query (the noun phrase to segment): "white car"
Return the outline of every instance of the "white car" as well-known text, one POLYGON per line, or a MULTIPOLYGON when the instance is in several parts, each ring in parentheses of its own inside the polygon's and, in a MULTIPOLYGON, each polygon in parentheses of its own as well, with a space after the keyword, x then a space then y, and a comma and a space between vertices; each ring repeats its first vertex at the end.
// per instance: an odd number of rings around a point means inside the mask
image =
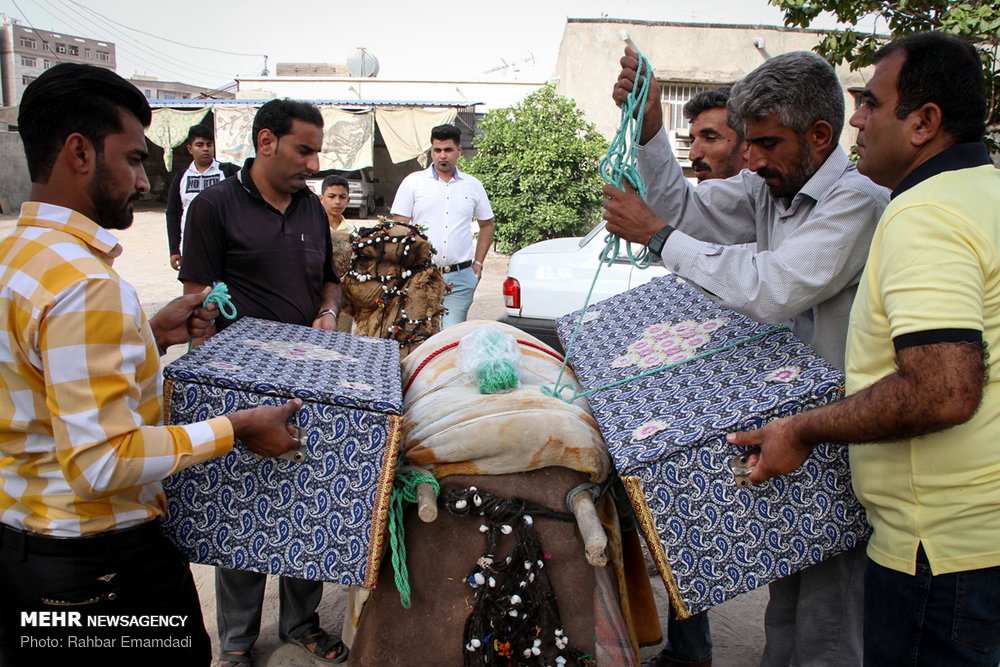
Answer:
MULTIPOLYGON (((582 308, 593 283, 600 257, 606 245, 603 219, 587 236, 553 239, 536 243, 519 250, 510 257, 503 291, 507 313, 499 320, 519 328, 560 350, 561 346, 555 334, 555 318, 582 308)), ((633 266, 626 250, 626 243, 621 241, 619 257, 610 265, 602 266, 590 300, 591 304, 610 297, 669 273, 657 259, 650 267, 641 270, 633 266)), ((638 253, 643 247, 632 244, 633 252, 638 253)))

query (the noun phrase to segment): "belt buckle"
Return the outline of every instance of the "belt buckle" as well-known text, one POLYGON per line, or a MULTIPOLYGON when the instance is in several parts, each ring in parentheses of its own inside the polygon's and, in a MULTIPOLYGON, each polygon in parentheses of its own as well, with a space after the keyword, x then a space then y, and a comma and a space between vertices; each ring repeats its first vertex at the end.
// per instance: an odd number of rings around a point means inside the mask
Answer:
POLYGON ((445 273, 446 274, 452 271, 451 266, 441 266, 443 267, 439 267, 441 273, 445 273))

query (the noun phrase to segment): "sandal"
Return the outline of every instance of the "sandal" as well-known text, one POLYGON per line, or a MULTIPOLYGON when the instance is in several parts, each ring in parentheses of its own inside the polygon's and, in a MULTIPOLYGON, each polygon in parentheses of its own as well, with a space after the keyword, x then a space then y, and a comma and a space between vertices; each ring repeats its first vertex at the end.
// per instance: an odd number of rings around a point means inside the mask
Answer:
POLYGON ((238 666, 253 667, 253 663, 250 654, 250 650, 241 653, 233 652, 224 652, 220 654, 219 661, 219 667, 225 666, 238 666))
POLYGON ((348 656, 349 650, 340 639, 330 635, 325 631, 321 629, 313 633, 300 638, 284 637, 282 641, 288 644, 297 646, 314 658, 327 663, 335 664, 344 662, 348 656), (339 650, 334 658, 327 658, 326 655, 335 649, 339 650), (306 646, 309 644, 316 644, 311 650, 306 646))

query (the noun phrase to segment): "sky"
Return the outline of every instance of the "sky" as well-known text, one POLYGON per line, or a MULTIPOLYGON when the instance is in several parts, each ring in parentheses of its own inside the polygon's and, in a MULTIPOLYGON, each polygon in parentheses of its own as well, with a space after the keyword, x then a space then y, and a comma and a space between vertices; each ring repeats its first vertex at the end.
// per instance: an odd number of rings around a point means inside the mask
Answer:
MULTIPOLYGON (((346 63, 348 56, 362 47, 379 60, 379 79, 430 80, 504 80, 545 81, 552 77, 566 18, 622 18, 664 21, 782 25, 782 13, 764 0, 498 0, 447 3, 420 3, 409 0, 294 0, 288 3, 272 0, 0 0, 0 12, 26 26, 115 42, 118 73, 127 77, 138 74, 214 88, 223 86, 238 76, 258 76, 266 65, 273 75, 276 62, 346 63)), ((832 27, 834 21, 827 19, 815 27, 832 27)))

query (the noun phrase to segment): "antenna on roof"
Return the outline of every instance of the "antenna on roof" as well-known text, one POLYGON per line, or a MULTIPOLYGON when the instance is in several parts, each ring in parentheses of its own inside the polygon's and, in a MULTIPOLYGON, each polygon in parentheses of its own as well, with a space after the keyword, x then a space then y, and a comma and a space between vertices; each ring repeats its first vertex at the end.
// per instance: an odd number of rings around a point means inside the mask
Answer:
POLYGON ((506 74, 511 71, 516 74, 521 69, 520 65, 526 65, 531 66, 535 64, 535 59, 532 52, 528 52, 526 56, 520 59, 509 62, 501 56, 500 60, 502 65, 485 70, 483 74, 488 74, 496 72, 502 72, 506 74))

